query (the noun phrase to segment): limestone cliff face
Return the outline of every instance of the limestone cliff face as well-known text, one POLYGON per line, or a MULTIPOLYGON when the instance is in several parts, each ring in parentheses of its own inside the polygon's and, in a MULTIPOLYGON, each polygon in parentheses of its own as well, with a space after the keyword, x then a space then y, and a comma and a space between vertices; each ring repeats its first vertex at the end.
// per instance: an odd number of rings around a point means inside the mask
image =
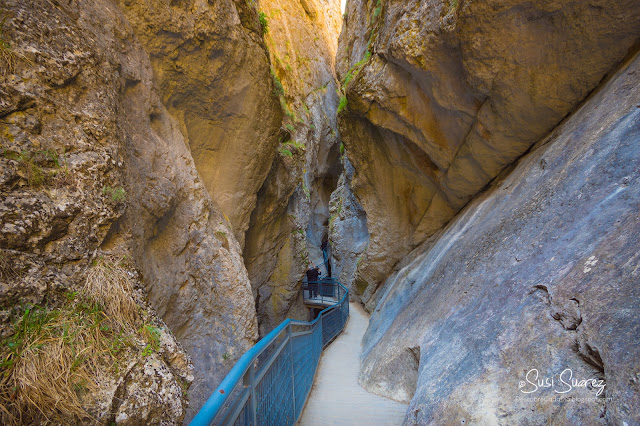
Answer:
MULTIPOLYGON (((111 2, 77 2, 63 6, 44 1, 22 2, 7 1, 2 6, 1 123, 1 135, 0 280, 1 285, 3 354, 11 341, 20 352, 20 359, 13 358, 13 371, 21 366, 21 360, 30 359, 35 376, 28 382, 14 373, 10 383, 5 357, 2 384, 3 423, 52 420, 64 423, 96 419, 104 423, 134 424, 167 422, 180 423, 188 404, 184 390, 193 379, 189 357, 145 300, 144 284, 151 284, 140 275, 141 265, 131 261, 133 241, 107 247, 104 241, 113 240, 139 199, 137 185, 125 172, 130 150, 142 149, 140 135, 152 137, 149 114, 141 119, 135 132, 128 132, 126 114, 138 109, 146 111, 159 103, 151 85, 148 58, 133 37, 124 18, 111 2), (51 318, 65 318, 70 309, 81 317, 90 277, 102 270, 102 278, 96 281, 104 290, 106 299, 94 300, 110 313, 109 289, 125 289, 120 302, 133 304, 133 320, 122 329, 125 345, 110 333, 113 317, 100 324, 101 340, 115 342, 109 351, 118 367, 104 363, 86 367, 81 357, 73 362, 77 371, 94 368, 88 382, 74 381, 73 372, 53 373, 65 363, 61 354, 51 366, 36 363, 38 355, 20 346, 37 336, 37 330, 26 331, 30 315, 38 315, 40 305, 56 314, 40 326, 56 330, 51 318), (108 287, 107 277, 116 269, 123 273, 117 279, 136 287, 108 287), (75 411, 61 388, 73 385, 71 397, 79 396, 83 406, 75 411), (45 392, 30 402, 39 406, 15 405, 33 392, 45 392), (120 259, 125 267, 111 263, 99 270, 108 254, 120 259), (143 330, 152 330, 152 340, 146 344, 143 330), (39 383, 37 379, 51 375, 51 382, 39 383), (94 389, 88 396, 82 396, 82 388, 94 389), (23 324, 24 330, 15 329, 17 324, 23 324)), ((63 327, 73 345, 73 329, 84 325, 72 321, 63 327)), ((47 342, 59 337, 55 333, 43 344, 43 351, 64 350, 65 345, 51 349, 47 342)), ((84 343, 75 341, 77 357, 84 343)))
POLYGON ((371 309, 374 291, 396 263, 445 224, 479 191, 504 168, 525 152, 576 107, 614 65, 624 58, 639 37, 640 9, 637 0, 584 2, 547 0, 524 2, 519 0, 483 1, 450 1, 350 0, 338 52, 338 74, 344 85, 346 109, 340 116, 340 132, 356 172, 353 182, 354 191, 367 213, 370 243, 358 269, 357 285, 371 309))
POLYGON ((569 118, 546 137, 505 176, 501 176, 487 191, 475 199, 441 232, 412 252, 385 282, 364 340, 361 382, 372 391, 410 402, 406 424, 466 424, 636 424, 640 421, 638 375, 640 312, 638 300, 640 229, 638 214, 640 195, 640 90, 638 84, 640 57, 636 56, 569 118), (554 386, 542 388, 535 379, 554 381, 554 386), (586 387, 575 386, 583 379, 596 379, 586 387), (560 397, 575 399, 553 402, 560 397))
POLYGON ((309 314, 302 304, 301 281, 310 260, 317 264, 322 263, 320 245, 328 224, 330 195, 336 187, 340 168, 336 113, 338 98, 334 56, 337 45, 337 28, 340 17, 339 1, 295 0, 266 0, 260 2, 260 7, 268 26, 265 35, 273 68, 273 77, 284 114, 276 157, 268 177, 258 194, 258 203, 252 214, 244 252, 245 261, 254 291, 261 334, 265 334, 287 317, 306 320, 309 314))
POLYGON ((122 7, 136 35, 149 55, 163 105, 176 121, 188 145, 204 186, 229 220, 238 241, 244 246, 244 235, 249 225, 250 215, 256 204, 256 195, 267 175, 276 152, 282 115, 269 73, 269 60, 255 6, 243 0, 207 1, 203 0, 181 1, 150 1, 134 2, 122 0, 118 2, 122 7))
POLYGON ((81 292, 94 260, 103 253, 127 257, 143 296, 166 323, 167 340, 153 355, 141 350, 132 355, 133 365, 113 377, 112 402, 86 408, 102 421, 134 424, 181 420, 187 407, 185 387, 193 378, 188 370, 188 357, 169 333, 171 329, 193 361, 196 378, 189 391, 192 412, 197 410, 233 364, 257 339, 257 320, 251 287, 236 234, 242 237, 257 191, 265 177, 276 149, 272 139, 280 121, 280 106, 273 92, 266 53, 260 37, 257 13, 243 2, 196 2, 189 7, 154 2, 145 7, 127 2, 117 5, 107 0, 95 2, 79 1, 66 4, 9 2, 3 4, 3 54, 1 115, 2 136, 1 271, 4 337, 12 334, 10 316, 20 304, 64 301, 64 293, 81 292), (201 119, 206 109, 215 123, 227 111, 229 129, 206 134, 225 155, 234 144, 234 171, 224 178, 240 179, 241 190, 233 189, 237 182, 225 181, 217 188, 197 167, 189 147, 202 142, 199 137, 216 126, 201 119), (192 56, 193 70, 186 63, 172 71, 150 40, 153 34, 184 41, 172 54, 192 56), (216 75, 216 54, 222 54, 232 68, 216 75), (226 208, 238 208, 226 216, 207 190, 213 188, 226 208), (245 43, 246 51, 228 48, 229 40, 245 43), (238 74, 249 86, 234 85, 238 74), (218 89, 223 86, 232 91, 224 95, 218 89))

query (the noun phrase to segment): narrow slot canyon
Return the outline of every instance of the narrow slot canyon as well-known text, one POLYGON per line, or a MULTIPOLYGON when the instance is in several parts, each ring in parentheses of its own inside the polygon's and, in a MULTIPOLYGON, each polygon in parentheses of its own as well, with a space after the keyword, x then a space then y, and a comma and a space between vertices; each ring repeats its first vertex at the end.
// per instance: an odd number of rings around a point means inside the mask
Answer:
POLYGON ((2 424, 302 424, 640 424, 640 289, 640 0, 96 0, 4 0, 0 6, 0 415, 2 424))

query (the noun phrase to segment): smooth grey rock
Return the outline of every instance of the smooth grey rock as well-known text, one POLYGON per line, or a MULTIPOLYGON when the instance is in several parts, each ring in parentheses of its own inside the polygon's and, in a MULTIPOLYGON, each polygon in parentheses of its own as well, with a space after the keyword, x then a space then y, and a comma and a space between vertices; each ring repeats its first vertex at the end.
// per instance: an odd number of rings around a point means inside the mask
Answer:
POLYGON ((464 209, 440 235, 415 250, 402 268, 387 279, 364 339, 361 382, 368 390, 411 403, 404 422, 408 424, 624 424, 639 424, 640 318, 640 222, 638 217, 640 194, 640 57, 636 56, 568 119, 543 140, 506 175, 464 209), (556 392, 569 389, 558 380, 564 369, 571 369, 575 378, 602 380, 606 387, 599 397, 595 396, 597 389, 574 388, 564 396, 594 398, 586 402, 521 399, 517 397, 562 397, 556 392), (535 388, 524 380, 530 369, 537 369, 541 378, 555 376, 555 386, 524 395, 535 388))

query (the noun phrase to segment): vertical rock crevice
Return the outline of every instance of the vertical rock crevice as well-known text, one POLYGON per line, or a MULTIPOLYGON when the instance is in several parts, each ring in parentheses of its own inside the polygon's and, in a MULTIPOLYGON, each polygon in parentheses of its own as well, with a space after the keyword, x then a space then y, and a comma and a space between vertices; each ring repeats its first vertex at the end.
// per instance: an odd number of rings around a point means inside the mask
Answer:
POLYGON ((251 215, 244 252, 245 263, 251 280, 258 313, 261 335, 266 334, 287 317, 305 320, 309 318, 309 312, 302 304, 301 282, 310 261, 321 263, 320 245, 329 215, 330 194, 335 188, 340 171, 339 152, 339 139, 335 112, 339 101, 334 66, 340 16, 340 2, 309 0, 302 4, 298 1, 276 0, 260 2, 260 12, 267 24, 264 36, 268 48, 277 95, 284 113, 277 152, 268 176, 259 192, 257 204, 251 215))

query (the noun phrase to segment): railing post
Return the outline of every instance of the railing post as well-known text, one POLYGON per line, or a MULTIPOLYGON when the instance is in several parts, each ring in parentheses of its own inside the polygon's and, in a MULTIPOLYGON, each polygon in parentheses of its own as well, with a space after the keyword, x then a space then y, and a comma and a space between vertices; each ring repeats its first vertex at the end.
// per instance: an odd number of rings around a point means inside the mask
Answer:
POLYGON ((290 358, 290 365, 292 389, 293 405, 293 417, 295 423, 296 417, 296 402, 295 381, 294 368, 293 353, 292 338, 293 340, 292 331, 292 326, 293 325, 289 324, 288 331, 289 346, 290 358))
POLYGON ((257 406, 256 387, 255 366, 255 362, 252 362, 249 371, 249 383, 251 395, 251 408, 252 424, 257 426, 257 406))

